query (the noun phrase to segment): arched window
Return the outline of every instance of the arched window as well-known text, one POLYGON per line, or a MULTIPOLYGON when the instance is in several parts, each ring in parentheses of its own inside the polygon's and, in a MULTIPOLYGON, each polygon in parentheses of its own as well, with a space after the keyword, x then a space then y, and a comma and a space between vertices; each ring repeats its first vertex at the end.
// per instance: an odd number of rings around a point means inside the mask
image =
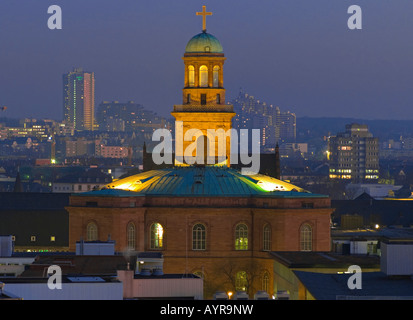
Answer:
POLYGON ((266 251, 270 251, 271 249, 271 228, 269 224, 265 224, 263 230, 263 250, 266 251))
POLYGON ((269 273, 266 271, 265 271, 262 277, 262 290, 267 292, 268 293, 269 293, 270 285, 270 280, 269 273))
POLYGON ((98 240, 98 229, 97 225, 93 222, 89 222, 87 226, 87 241, 94 241, 98 240))
POLYGON ((303 251, 312 251, 312 229, 310 225, 306 224, 305 224, 301 226, 300 231, 300 250, 303 251))
POLYGON ((203 65, 202 65, 199 70, 199 86, 202 87, 208 87, 208 70, 207 66, 203 65))
POLYGON ((188 65, 188 81, 189 87, 194 87, 195 85, 195 70, 194 66, 190 65, 189 67, 188 65))
POLYGON ((161 224, 159 223, 153 223, 150 228, 150 249, 161 249, 163 248, 164 230, 161 224))
POLYGON ((192 249, 195 250, 205 250, 206 248, 206 228, 204 224, 198 223, 193 226, 192 233, 192 249))
POLYGON ((219 73, 220 67, 216 65, 216 66, 213 67, 213 87, 219 87, 219 73))
POLYGON ((130 222, 127 226, 127 245, 128 249, 133 250, 135 249, 136 239, 136 229, 134 223, 130 222))
POLYGON ((247 273, 244 271, 240 271, 236 273, 235 284, 235 290, 238 291, 247 291, 248 285, 247 273))
POLYGON ((235 250, 248 250, 248 228, 245 224, 241 223, 236 226, 235 233, 235 250))

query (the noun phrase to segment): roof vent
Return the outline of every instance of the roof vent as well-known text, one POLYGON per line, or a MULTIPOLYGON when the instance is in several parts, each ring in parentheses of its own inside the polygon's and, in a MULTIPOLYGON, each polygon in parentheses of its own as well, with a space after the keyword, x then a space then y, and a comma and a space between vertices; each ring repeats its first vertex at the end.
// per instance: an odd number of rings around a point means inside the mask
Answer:
POLYGON ((150 276, 151 274, 151 273, 150 269, 147 269, 145 268, 140 271, 140 275, 145 276, 150 276))
POLYGON ((162 269, 154 269, 152 274, 155 276, 160 276, 164 274, 162 269))
POLYGON ((265 291, 257 291, 255 295, 254 294, 254 299, 257 300, 269 300, 269 294, 265 291))

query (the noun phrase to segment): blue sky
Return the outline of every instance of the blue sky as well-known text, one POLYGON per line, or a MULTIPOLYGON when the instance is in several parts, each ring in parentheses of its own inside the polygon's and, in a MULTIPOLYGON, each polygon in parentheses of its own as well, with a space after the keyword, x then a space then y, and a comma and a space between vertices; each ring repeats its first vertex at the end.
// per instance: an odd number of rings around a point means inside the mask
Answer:
POLYGON ((411 38, 413 27, 413 2, 405 0, 313 0, 256 0, 175 0, 48 0, 2 0, 0 4, 0 105, 7 105, 9 109, 2 115, 10 117, 45 117, 62 120, 62 74, 77 66, 96 73, 96 106, 103 100, 135 101, 163 115, 169 115, 174 105, 182 103, 183 71, 182 58, 187 41, 202 30, 202 19, 194 14, 205 5, 214 15, 207 18, 207 30, 222 42, 226 58, 224 81, 228 100, 237 95, 240 87, 269 104, 278 105, 281 110, 294 112, 299 116, 332 116, 371 119, 413 119, 413 42, 411 38), (54 4, 61 6, 63 14, 63 30, 49 30, 47 8, 54 4), (358 4, 363 12, 363 30, 348 30, 348 6, 358 4))

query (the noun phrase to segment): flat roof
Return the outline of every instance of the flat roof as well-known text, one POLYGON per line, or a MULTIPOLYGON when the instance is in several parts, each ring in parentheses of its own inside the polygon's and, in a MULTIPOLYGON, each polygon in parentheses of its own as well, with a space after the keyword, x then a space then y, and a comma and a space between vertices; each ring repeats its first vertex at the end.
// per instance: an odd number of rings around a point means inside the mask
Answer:
POLYGON ((276 252, 270 252, 271 255, 275 260, 289 268, 347 268, 351 265, 358 265, 363 268, 380 268, 380 257, 373 255, 346 255, 330 252, 311 252, 289 251, 278 251, 276 252))

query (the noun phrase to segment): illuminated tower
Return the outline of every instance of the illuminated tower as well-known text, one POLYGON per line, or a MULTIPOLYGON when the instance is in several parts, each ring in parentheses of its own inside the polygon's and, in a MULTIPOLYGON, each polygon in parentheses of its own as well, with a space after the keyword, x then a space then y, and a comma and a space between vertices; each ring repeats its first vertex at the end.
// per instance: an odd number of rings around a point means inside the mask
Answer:
MULTIPOLYGON (((232 127, 232 118, 236 115, 233 111, 233 106, 225 103, 225 90, 223 84, 223 68, 225 59, 222 46, 216 37, 206 32, 206 16, 213 14, 206 11, 203 5, 203 11, 196 14, 203 16, 203 28, 202 32, 192 37, 187 44, 183 58, 185 69, 185 75, 183 93, 183 101, 182 105, 175 105, 172 114, 176 121, 176 133, 178 138, 181 133, 183 138, 189 129, 199 130, 198 133, 202 131, 202 138, 198 135, 194 134, 191 141, 183 141, 182 147, 177 144, 176 149, 175 165, 182 164, 183 153, 191 144, 201 140, 204 150, 208 152, 208 156, 213 157, 224 156, 226 160, 220 164, 230 165, 230 130, 232 127), (217 135, 213 138, 207 134, 207 129, 214 130, 217 135), (219 148, 219 141, 224 141, 225 146, 225 150, 219 148), (212 138, 215 142, 212 148, 212 138)), ((193 156, 197 155, 194 150, 193 156)))
POLYGON ((93 72, 85 72, 81 69, 74 69, 73 71, 63 75, 63 90, 64 94, 63 115, 65 123, 73 126, 75 130, 87 130, 92 131, 94 127, 94 89, 95 81, 93 72))

